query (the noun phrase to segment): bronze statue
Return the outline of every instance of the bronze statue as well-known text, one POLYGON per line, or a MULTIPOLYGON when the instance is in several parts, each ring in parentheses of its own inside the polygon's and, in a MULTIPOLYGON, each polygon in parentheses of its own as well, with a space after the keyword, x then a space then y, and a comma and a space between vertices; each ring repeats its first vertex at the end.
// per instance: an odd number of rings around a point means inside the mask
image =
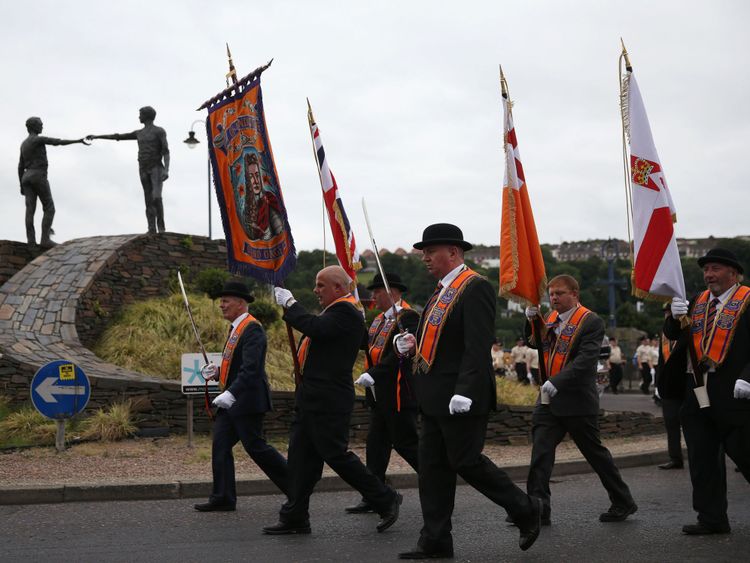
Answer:
POLYGON ((87 135, 86 140, 98 139, 117 140, 138 140, 138 156, 140 179, 143 187, 149 233, 165 232, 162 192, 163 183, 168 177, 170 158, 165 129, 154 125, 156 111, 151 106, 146 106, 139 109, 139 120, 145 127, 130 133, 102 135, 87 135))
POLYGON ((49 249, 57 244, 51 240, 53 218, 55 213, 55 209, 47 174, 48 168, 46 145, 61 146, 79 143, 88 145, 84 139, 68 140, 42 136, 43 124, 40 117, 30 117, 26 122, 26 127, 29 135, 21 144, 18 170, 21 193, 25 198, 26 211, 25 218, 27 241, 30 246, 36 246, 34 218, 37 202, 37 198, 41 201, 43 210, 42 229, 40 245, 43 249, 49 249))

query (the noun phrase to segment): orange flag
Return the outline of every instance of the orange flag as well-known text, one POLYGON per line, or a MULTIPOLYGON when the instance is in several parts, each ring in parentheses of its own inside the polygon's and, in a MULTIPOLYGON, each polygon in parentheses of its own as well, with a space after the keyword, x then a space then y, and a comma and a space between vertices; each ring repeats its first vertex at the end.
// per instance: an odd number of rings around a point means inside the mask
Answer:
POLYGON ((503 91, 505 168, 504 186, 502 192, 502 208, 500 254, 500 296, 518 301, 527 305, 538 305, 546 290, 547 281, 543 259, 539 244, 534 220, 523 169, 521 162, 512 115, 512 103, 509 99, 505 79, 501 71, 501 80, 503 91))

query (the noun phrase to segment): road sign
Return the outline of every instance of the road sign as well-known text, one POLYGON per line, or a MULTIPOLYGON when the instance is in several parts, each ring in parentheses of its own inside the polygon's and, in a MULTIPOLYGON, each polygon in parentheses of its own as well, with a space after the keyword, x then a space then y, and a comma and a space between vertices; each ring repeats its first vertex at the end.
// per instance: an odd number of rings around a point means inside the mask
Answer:
POLYGON ((31 382, 31 398, 36 409, 43 415, 49 418, 58 420, 69 418, 82 411, 86 406, 90 397, 91 388, 88 378, 81 369, 70 361, 58 360, 47 364, 37 371, 31 382))
MULTIPOLYGON (((205 382, 199 370, 205 365, 203 355, 199 353, 182 354, 181 369, 181 373, 182 393, 188 395, 204 394, 205 382)), ((208 381, 208 387, 209 393, 217 394, 221 392, 218 381, 208 381)), ((208 353, 208 359, 218 366, 221 365, 222 353, 208 353)))

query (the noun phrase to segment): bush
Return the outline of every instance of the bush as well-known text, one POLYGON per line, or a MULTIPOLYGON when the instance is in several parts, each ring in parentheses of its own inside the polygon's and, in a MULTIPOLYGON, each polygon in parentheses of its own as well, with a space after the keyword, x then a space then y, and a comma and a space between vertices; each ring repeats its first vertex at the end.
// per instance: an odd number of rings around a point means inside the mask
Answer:
POLYGON ((10 412, 10 397, 4 395, 0 395, 0 420, 3 420, 10 412))
POLYGON ((249 305, 249 313, 259 321, 268 330, 269 328, 280 320, 281 316, 277 305, 265 299, 257 299, 249 305))
POLYGON ((31 406, 26 406, 18 411, 8 414, 0 423, 0 435, 3 436, 3 441, 7 441, 11 442, 15 445, 28 444, 34 445, 54 443, 56 434, 56 423, 40 414, 36 409, 31 406))
POLYGON ((84 439, 90 439, 108 441, 114 441, 123 439, 134 434, 137 429, 132 420, 131 407, 131 401, 123 401, 125 402, 115 403, 104 409, 99 409, 92 415, 81 423, 81 434, 84 439))
POLYGON ((516 381, 513 381, 503 377, 495 378, 499 404, 522 406, 533 406, 536 402, 538 395, 538 387, 534 385, 525 385, 516 381))
POLYGON ((208 268, 201 271, 195 278, 195 285, 198 290, 206 294, 212 299, 216 299, 223 288, 223 286, 230 277, 230 275, 226 270, 218 268, 208 268))

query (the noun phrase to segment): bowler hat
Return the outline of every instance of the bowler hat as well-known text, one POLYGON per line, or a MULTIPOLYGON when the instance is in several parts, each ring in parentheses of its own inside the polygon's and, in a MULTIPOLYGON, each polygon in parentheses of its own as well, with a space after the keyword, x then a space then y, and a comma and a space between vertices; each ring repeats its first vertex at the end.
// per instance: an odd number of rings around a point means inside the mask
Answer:
POLYGON ((249 303, 253 302, 254 298, 250 293, 248 288, 244 283, 237 281, 230 280, 225 283, 223 289, 218 295, 220 297, 224 297, 228 296, 237 297, 242 299, 249 303))
POLYGON ((715 248, 708 251, 705 256, 698 259, 698 266, 703 267, 709 263, 720 263, 735 268, 739 274, 743 274, 744 270, 742 266, 734 253, 726 249, 720 248, 715 248))
MULTIPOLYGON (((399 275, 394 273, 386 272, 386 277, 389 287, 398 289, 403 292, 407 291, 407 286, 404 285, 399 275)), ((378 288, 384 288, 385 286, 382 275, 378 272, 374 277, 371 283, 367 287, 368 290, 372 290, 378 288)))
POLYGON ((446 223, 439 223, 428 226, 423 232, 422 241, 414 243, 413 247, 420 250, 428 246, 437 245, 451 245, 458 246, 467 251, 472 249, 472 245, 463 239, 463 234, 460 228, 454 225, 446 223))

